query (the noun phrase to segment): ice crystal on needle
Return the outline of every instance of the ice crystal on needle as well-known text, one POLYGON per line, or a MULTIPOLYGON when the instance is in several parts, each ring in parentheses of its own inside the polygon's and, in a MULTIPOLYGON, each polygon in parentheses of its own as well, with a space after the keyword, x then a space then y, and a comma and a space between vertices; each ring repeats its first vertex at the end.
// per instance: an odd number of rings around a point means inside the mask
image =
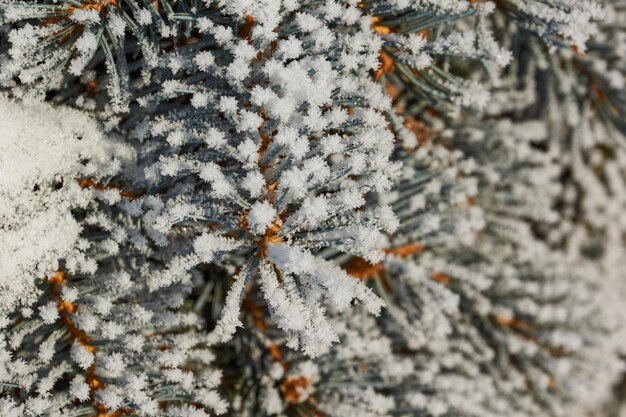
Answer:
POLYGON ((106 181, 119 174, 135 158, 133 150, 116 139, 105 135, 95 121, 84 114, 71 109, 56 109, 46 104, 24 105, 2 97, 0 109, 6 116, 0 122, 2 132, 0 228, 0 321, 2 329, 0 340, 0 382, 21 390, 14 396, 20 403, 2 399, 6 413, 17 413, 22 416, 58 416, 70 413, 127 413, 136 411, 143 415, 157 416, 171 394, 222 412, 227 408, 213 391, 219 372, 206 367, 194 374, 187 368, 210 363, 213 356, 202 345, 202 338, 193 332, 200 326, 194 316, 170 311, 180 304, 179 296, 147 293, 138 268, 143 262, 129 262, 132 254, 123 248, 127 239, 121 219, 111 214, 110 207, 130 196, 106 181), (171 332, 178 327, 190 329, 186 334, 177 336, 171 332), (68 390, 55 391, 54 386, 68 382, 68 390))
POLYGON ((617 415, 622 405, 625 311, 621 306, 625 246, 626 157, 624 153, 624 6, 622 0, 320 0, 0 0, 0 391, 0 416, 199 417, 228 413, 236 417, 427 416, 496 417, 617 415))
MULTIPOLYGON (((185 238, 187 247, 162 271, 155 273, 152 286, 160 287, 185 279, 188 269, 202 263, 223 263, 224 253, 240 253, 244 262, 228 297, 223 320, 216 330, 221 340, 231 337, 238 322, 236 310, 246 284, 259 275, 272 313, 284 329, 293 335, 293 346, 301 344, 312 356, 337 338, 324 319, 324 307, 317 298, 318 293, 339 309, 345 309, 355 298, 376 315, 383 304, 365 286, 352 279, 340 268, 314 254, 328 247, 377 261, 387 233, 396 229, 393 213, 374 208, 363 209, 368 194, 387 191, 398 172, 398 165, 390 159, 393 148, 393 135, 388 128, 384 112, 389 110, 389 102, 372 81, 346 64, 346 55, 374 69, 379 46, 375 37, 355 47, 352 34, 339 41, 343 48, 311 42, 305 51, 292 35, 274 41, 273 45, 255 47, 246 40, 222 40, 229 29, 203 20, 201 28, 225 48, 212 60, 215 71, 203 81, 192 85, 183 79, 166 83, 161 92, 141 99, 147 104, 192 94, 192 107, 144 122, 134 130, 141 140, 162 150, 158 159, 146 155, 146 187, 160 190, 157 209, 146 206, 146 231, 157 244, 168 242, 175 224, 184 224, 188 232, 173 239, 185 238), (227 70, 235 64, 247 67, 246 74, 240 77, 227 70), (186 197, 176 194, 181 186, 195 189, 186 197), (208 88, 219 83, 220 90, 208 88)), ((292 30, 302 39, 309 39, 315 17, 298 14, 292 30)), ((182 68, 192 73, 199 70, 195 62, 181 62, 182 68)), ((364 30, 373 34, 366 19, 364 30)))

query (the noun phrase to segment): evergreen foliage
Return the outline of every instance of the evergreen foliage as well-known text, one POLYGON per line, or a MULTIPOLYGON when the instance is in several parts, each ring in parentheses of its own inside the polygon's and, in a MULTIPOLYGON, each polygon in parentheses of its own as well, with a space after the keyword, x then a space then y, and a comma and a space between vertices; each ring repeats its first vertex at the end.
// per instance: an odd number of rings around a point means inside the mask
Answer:
POLYGON ((0 417, 242 416, 339 417, 427 416, 432 417, 617 416, 623 413, 626 270, 626 3, 620 0, 93 0, 0 0, 0 397, 0 417))

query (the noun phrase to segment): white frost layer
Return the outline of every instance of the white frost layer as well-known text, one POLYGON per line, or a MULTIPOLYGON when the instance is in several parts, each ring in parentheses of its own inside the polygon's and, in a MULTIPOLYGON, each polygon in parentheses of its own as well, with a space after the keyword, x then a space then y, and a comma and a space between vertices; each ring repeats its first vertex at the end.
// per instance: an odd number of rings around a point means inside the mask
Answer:
POLYGON ((63 259, 78 269, 88 270, 92 266, 81 255, 87 244, 80 239, 81 228, 70 211, 79 207, 88 208, 93 200, 93 191, 79 187, 78 180, 84 177, 101 177, 115 174, 120 171, 121 161, 131 156, 131 150, 105 137, 97 123, 85 114, 65 108, 55 108, 44 103, 24 105, 0 95, 0 322, 3 315, 21 305, 27 305, 38 297, 34 282, 54 272, 58 267, 59 260, 63 259))

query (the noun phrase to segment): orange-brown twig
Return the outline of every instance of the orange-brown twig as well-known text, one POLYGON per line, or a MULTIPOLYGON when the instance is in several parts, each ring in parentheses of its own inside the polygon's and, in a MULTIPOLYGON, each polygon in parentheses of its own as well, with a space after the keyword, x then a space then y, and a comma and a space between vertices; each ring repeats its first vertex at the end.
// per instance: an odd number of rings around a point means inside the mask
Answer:
MULTIPOLYGON (((91 337, 75 325, 72 315, 76 313, 77 307, 73 303, 63 300, 62 295, 62 287, 67 284, 65 277, 66 273, 62 271, 58 271, 55 275, 47 280, 53 295, 57 301, 57 308, 60 314, 62 322, 69 334, 71 339, 75 341, 86 350, 91 353, 95 353, 96 347, 91 344, 91 337)), ((86 372, 86 381, 91 390, 94 391, 104 388, 105 384, 97 378, 95 365, 91 365, 86 372)), ((95 417, 119 417, 128 413, 128 410, 122 409, 109 413, 104 405, 94 401, 94 409, 97 411, 95 417)))
POLYGON ((123 191, 117 186, 111 184, 103 185, 97 182, 91 178, 87 178, 80 181, 79 180, 79 184, 81 188, 92 188, 99 191, 112 190, 117 190, 123 198, 132 199, 136 199, 141 196, 131 191, 123 191))

